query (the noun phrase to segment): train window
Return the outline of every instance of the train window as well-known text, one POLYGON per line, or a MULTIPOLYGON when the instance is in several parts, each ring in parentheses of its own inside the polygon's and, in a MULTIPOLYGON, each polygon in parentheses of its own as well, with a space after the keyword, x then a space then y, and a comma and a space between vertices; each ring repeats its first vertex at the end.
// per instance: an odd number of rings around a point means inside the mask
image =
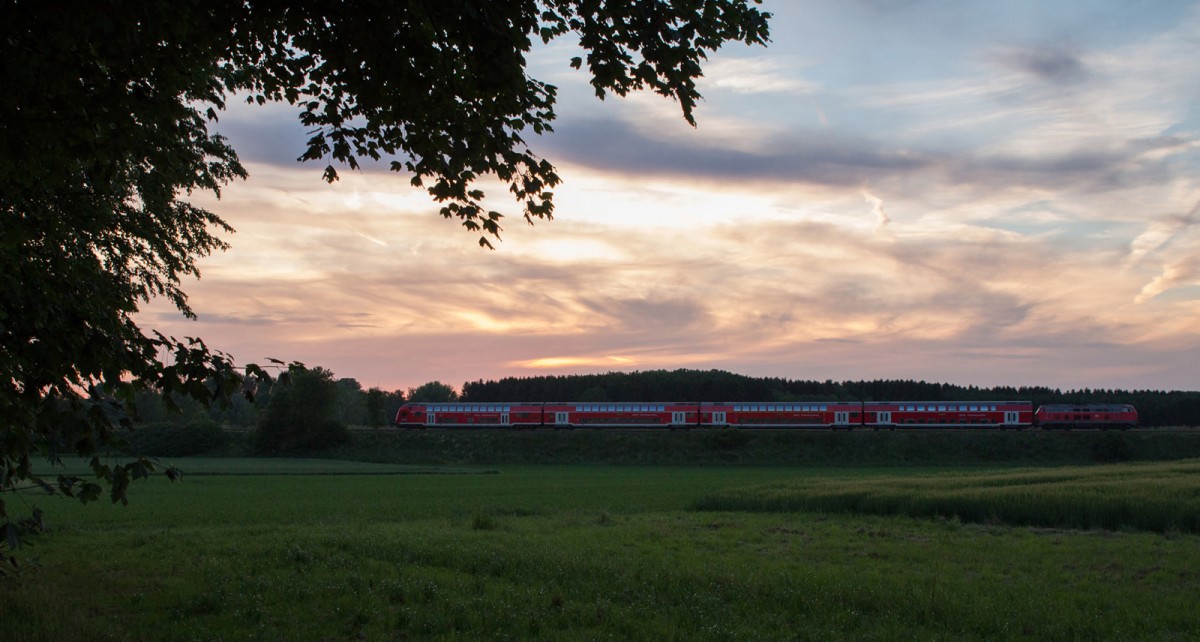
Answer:
POLYGON ((946 410, 946 406, 942 405, 939 405, 938 407, 938 411, 941 412, 947 411, 946 410))

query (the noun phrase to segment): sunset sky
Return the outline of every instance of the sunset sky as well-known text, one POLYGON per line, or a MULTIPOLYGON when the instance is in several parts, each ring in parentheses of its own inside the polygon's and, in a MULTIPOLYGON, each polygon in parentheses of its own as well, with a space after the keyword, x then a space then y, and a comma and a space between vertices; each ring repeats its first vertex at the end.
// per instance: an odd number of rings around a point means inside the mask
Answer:
POLYGON ((215 129, 229 136, 252 177, 227 187, 221 200, 198 198, 236 228, 232 249, 201 261, 202 280, 184 283, 199 321, 187 321, 163 301, 145 307, 143 324, 177 336, 198 336, 244 363, 273 358, 302 361, 389 391, 438 380, 457 386, 468 380, 547 374, 689 368, 801 379, 912 378, 961 384, 1200 389, 1200 2, 769 0, 762 7, 774 14, 769 47, 728 46, 706 64, 695 130, 684 122, 677 103, 649 94, 600 102, 569 61, 578 51, 565 39, 530 54, 530 74, 561 88, 555 133, 530 139, 535 152, 555 163, 561 176, 555 220, 528 227, 503 189, 485 184, 493 207, 510 214, 496 251, 480 249, 477 235, 437 215, 437 206, 402 175, 372 168, 324 184, 320 164, 298 164, 306 137, 291 107, 231 106, 215 129))

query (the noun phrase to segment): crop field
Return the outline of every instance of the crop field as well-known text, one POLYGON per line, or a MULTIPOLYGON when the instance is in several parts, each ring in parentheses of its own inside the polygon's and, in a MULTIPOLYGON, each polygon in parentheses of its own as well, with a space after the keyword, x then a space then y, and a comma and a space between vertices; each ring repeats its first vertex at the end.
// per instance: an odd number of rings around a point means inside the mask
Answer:
POLYGON ((180 484, 156 479, 134 485, 129 506, 87 505, 23 492, 9 507, 35 503, 47 511, 50 531, 20 552, 32 568, 0 582, 0 640, 526 640, 808 640, 868 639, 1191 640, 1200 627, 1200 539, 1193 522, 1200 490, 1200 462, 1019 470, 530 466, 441 468, 282 460, 197 459, 176 462, 187 473, 180 484), (1078 529, 1068 521, 1028 519, 1031 507, 1046 506, 1045 514, 1073 513, 1061 507, 1107 505, 1111 516, 1078 529))

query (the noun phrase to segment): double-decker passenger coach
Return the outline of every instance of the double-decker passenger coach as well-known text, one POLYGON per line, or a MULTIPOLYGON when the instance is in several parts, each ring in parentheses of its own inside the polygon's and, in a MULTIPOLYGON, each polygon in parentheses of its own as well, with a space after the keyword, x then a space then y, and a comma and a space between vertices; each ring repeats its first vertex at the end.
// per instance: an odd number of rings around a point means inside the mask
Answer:
POLYGON ((713 427, 725 426, 751 428, 849 428, 861 422, 861 404, 857 402, 729 402, 721 403, 705 402, 700 405, 700 424, 713 427))
POLYGON ((696 425, 698 421, 697 412, 698 404, 693 402, 595 402, 549 402, 543 405, 545 426, 609 428, 626 427, 686 427, 696 425))
POLYGON ((536 427, 542 425, 542 405, 537 403, 452 403, 405 403, 398 412, 395 423, 399 427, 536 427))
POLYGON ((914 402, 863 402, 864 419, 863 426, 874 428, 941 428, 964 427, 1023 428, 1031 426, 1034 418, 1032 404, 1026 401, 914 402))

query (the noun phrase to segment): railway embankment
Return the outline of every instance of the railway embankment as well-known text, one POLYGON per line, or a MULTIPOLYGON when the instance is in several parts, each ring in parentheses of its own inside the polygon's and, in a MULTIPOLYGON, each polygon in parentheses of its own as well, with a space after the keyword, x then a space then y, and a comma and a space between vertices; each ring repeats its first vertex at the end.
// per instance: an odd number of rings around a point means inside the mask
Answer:
POLYGON ((402 430, 390 429, 354 430, 350 442, 340 447, 313 455, 352 460, 408 464, 515 464, 829 466, 1031 466, 1173 460, 1200 458, 1200 431, 1171 429, 1123 431, 965 431, 905 430, 887 431, 685 430, 671 431, 576 429, 570 430, 402 430))

